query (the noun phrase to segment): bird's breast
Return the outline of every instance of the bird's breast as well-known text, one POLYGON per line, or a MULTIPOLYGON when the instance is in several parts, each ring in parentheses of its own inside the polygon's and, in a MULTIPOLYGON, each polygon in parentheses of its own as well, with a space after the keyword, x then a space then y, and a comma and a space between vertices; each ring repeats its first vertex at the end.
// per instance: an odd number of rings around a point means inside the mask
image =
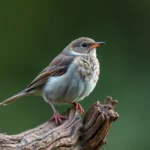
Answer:
POLYGON ((96 58, 82 57, 77 57, 70 65, 68 70, 64 75, 55 77, 49 77, 48 81, 45 86, 43 90, 43 97, 46 99, 45 97, 51 98, 54 103, 70 103, 70 102, 82 100, 83 98, 87 96, 92 92, 96 85, 98 79, 99 73, 99 64, 97 59, 96 58))
POLYGON ((81 56, 75 59, 77 60, 75 60, 76 66, 76 71, 78 75, 82 80, 87 81, 93 80, 94 84, 95 82, 96 84, 99 77, 100 69, 98 59, 96 57, 88 56, 81 56))

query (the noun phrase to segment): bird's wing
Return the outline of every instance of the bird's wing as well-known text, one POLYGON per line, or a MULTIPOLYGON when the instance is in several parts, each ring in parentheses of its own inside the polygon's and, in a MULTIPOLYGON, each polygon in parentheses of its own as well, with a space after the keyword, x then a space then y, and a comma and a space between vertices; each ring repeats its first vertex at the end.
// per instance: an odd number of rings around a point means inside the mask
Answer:
POLYGON ((36 88, 41 86, 44 85, 50 76, 60 76, 66 73, 69 67, 73 60, 74 60, 75 56, 70 56, 62 55, 63 54, 59 55, 52 61, 48 67, 47 67, 41 72, 39 74, 28 86, 26 90, 29 91, 36 88))

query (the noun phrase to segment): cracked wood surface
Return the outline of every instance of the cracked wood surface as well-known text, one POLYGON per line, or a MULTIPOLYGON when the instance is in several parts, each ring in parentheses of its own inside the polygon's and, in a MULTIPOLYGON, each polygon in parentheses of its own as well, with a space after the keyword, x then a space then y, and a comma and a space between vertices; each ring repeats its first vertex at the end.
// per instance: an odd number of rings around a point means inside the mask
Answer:
POLYGON ((0 150, 97 150, 101 148, 105 143, 106 145, 106 138, 108 134, 111 127, 112 122, 116 120, 119 116, 114 110, 115 107, 117 103, 117 101, 112 99, 111 97, 107 97, 103 104, 102 105, 99 101, 91 106, 82 121, 81 117, 77 110, 73 108, 69 109, 65 114, 67 118, 61 125, 57 126, 54 121, 48 121, 45 123, 35 128, 16 135, 12 135, 0 134, 0 150))

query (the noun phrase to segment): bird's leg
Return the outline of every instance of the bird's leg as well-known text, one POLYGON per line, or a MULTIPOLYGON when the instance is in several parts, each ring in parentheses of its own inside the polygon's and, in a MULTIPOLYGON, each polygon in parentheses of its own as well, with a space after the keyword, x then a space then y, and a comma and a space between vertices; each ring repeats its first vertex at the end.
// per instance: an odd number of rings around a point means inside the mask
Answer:
POLYGON ((74 108, 78 110, 79 110, 79 111, 82 115, 84 112, 84 110, 80 104, 76 102, 74 102, 72 103, 74 108))
POLYGON ((66 119, 66 117, 59 114, 59 113, 55 108, 51 100, 52 99, 48 99, 48 102, 52 108, 54 113, 51 119, 49 120, 55 120, 55 121, 57 125, 62 123, 62 119, 66 119))

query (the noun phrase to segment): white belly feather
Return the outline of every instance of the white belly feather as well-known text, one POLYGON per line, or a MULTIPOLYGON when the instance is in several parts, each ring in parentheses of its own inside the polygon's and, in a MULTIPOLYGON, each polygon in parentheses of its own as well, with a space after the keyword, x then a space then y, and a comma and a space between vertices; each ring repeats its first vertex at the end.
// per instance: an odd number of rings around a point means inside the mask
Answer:
POLYGON ((68 70, 64 75, 55 77, 49 77, 48 81, 43 89, 43 97, 47 102, 46 97, 51 99, 53 102, 54 103, 70 103, 74 101, 78 101, 83 99, 84 97, 89 95, 93 90, 95 88, 97 80, 96 82, 95 82, 92 77, 90 79, 86 80, 82 79, 80 75, 76 60, 71 65, 68 70))

